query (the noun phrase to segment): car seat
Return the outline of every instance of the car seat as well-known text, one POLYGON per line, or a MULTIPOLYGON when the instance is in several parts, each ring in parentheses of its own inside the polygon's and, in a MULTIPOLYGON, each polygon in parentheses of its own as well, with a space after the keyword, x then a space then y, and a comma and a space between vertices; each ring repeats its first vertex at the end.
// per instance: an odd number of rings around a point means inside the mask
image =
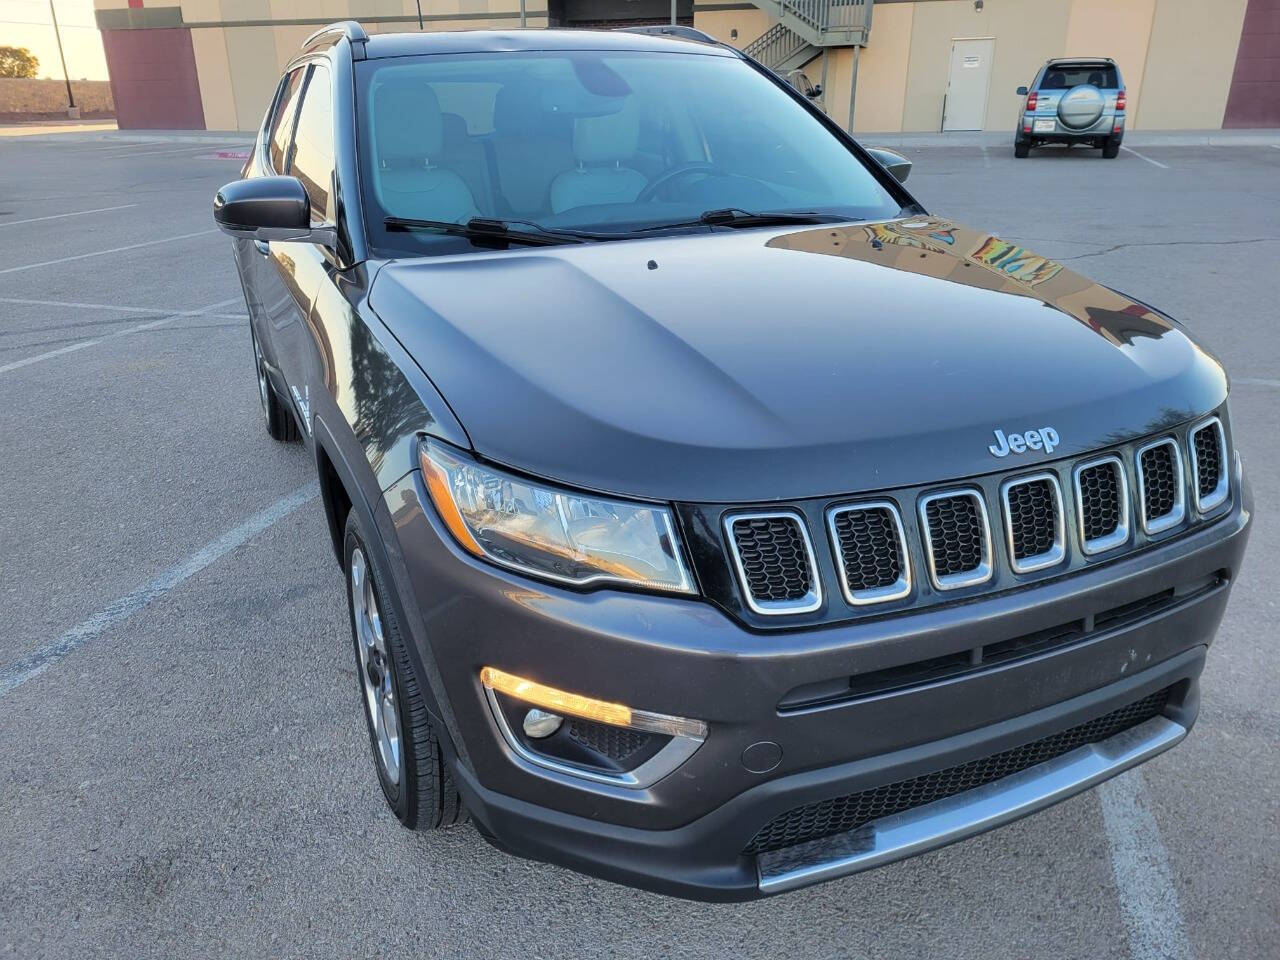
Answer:
POLYGON ((478 213, 472 192, 455 171, 437 165, 443 151, 443 120, 438 98, 427 84, 408 82, 389 82, 375 88, 372 115, 373 136, 377 169, 375 185, 377 194, 388 214, 409 218, 465 222, 478 213))
POLYGON ((639 139, 639 115, 633 104, 628 103, 616 113, 601 116, 577 118, 574 123, 573 148, 576 165, 558 176, 551 185, 551 203, 553 211, 557 213, 577 207, 632 202, 648 184, 648 180, 639 172, 622 164, 635 158, 639 139))
POLYGON ((513 85, 503 86, 496 95, 493 120, 494 132, 487 142, 495 180, 505 216, 527 217, 545 212, 551 181, 573 161, 570 128, 567 118, 552 115, 544 110, 537 90, 529 85, 513 85))

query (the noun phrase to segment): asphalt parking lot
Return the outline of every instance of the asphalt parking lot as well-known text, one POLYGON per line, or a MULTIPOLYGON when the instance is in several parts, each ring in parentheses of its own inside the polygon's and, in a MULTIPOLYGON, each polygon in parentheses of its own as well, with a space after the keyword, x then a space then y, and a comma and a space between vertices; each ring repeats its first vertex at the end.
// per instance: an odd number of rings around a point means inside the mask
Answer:
POLYGON ((1201 719, 1187 743, 1107 785, 1000 831, 887 868, 760 903, 720 907, 644 894, 495 852, 469 826, 428 836, 403 832, 380 799, 359 710, 340 571, 333 562, 307 453, 271 442, 262 427, 242 299, 228 245, 209 219, 213 190, 236 175, 240 161, 216 158, 217 141, 101 139, 0 139, 0 438, 0 954, 16 956, 209 956, 640 957, 1255 958, 1280 956, 1280 721, 1275 568, 1280 548, 1280 331, 1280 138, 1273 144, 1139 148, 1106 162, 1094 151, 1051 151, 1015 162, 1010 146, 910 146, 913 191, 929 209, 1017 240, 1184 319, 1225 361, 1234 378, 1231 413, 1258 507, 1250 554, 1206 669, 1201 719))

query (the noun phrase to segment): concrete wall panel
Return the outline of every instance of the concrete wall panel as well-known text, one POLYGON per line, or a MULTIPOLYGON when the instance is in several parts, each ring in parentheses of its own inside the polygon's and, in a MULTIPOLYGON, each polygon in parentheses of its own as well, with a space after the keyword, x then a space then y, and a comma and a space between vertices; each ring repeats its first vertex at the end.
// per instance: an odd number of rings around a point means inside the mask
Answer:
MULTIPOLYGON (((1013 131, 1022 100, 1014 94, 1015 87, 1028 83, 1044 60, 1061 55, 1071 5, 1061 0, 986 0, 983 11, 975 11, 973 0, 942 0, 918 4, 913 24, 902 127, 904 131, 940 131, 953 38, 996 37, 985 129, 1013 131)), ((871 43, 876 43, 877 22, 884 8, 874 12, 871 43)))
POLYGON ((1144 101, 1139 121, 1142 129, 1218 129, 1222 124, 1245 12, 1246 0, 1214 0, 1210 10, 1201 0, 1157 0, 1145 74, 1142 80, 1144 101))
POLYGON ((1280 127, 1280 0, 1249 0, 1224 118, 1224 127, 1280 127))
POLYGON ((193 28, 191 32, 206 128, 214 130, 234 130, 239 128, 224 30, 220 28, 193 28))
POLYGON ((201 129, 205 127, 197 71, 190 32, 186 27, 142 30, 103 30, 102 35, 119 128, 124 129, 201 129))
POLYGON ((757 8, 747 9, 732 9, 721 10, 694 9, 694 27, 709 34, 718 40, 741 49, 764 33, 771 24, 771 18, 763 11, 757 8), (732 32, 735 28, 738 32, 738 38, 732 38, 732 32))
MULTIPOLYGON (((860 53, 857 83, 857 99, 854 120, 854 131, 899 132, 902 127, 914 19, 919 5, 912 3, 897 3, 876 7, 873 12, 872 31, 874 42, 860 53)), ((928 16, 928 10, 919 15, 928 16)))
POLYGON ((225 28, 226 43, 238 129, 251 130, 258 128, 278 83, 281 71, 278 63, 273 30, 256 27, 225 28))
POLYGON ((1156 0, 1126 0, 1122 4, 1112 0, 1073 0, 1067 30, 1066 41, 1062 56, 1109 56, 1117 62, 1126 86, 1127 102, 1127 129, 1136 129, 1140 126, 1141 90, 1155 8, 1156 0))

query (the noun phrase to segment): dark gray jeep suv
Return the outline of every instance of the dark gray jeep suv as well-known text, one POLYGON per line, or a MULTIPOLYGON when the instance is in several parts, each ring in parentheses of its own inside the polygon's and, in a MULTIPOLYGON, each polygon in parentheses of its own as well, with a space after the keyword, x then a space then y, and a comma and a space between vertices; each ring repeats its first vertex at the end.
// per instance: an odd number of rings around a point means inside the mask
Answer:
POLYGON ((886 167, 775 75, 729 48, 695 38, 584 32, 367 35, 354 23, 318 31, 287 68, 241 179, 218 192, 213 216, 235 240, 267 429, 279 440, 301 438, 315 456, 333 547, 345 573, 362 703, 383 793, 406 827, 435 828, 469 817, 499 848, 638 886, 701 899, 749 899, 871 867, 972 835, 1062 800, 1176 744, 1196 719, 1199 676, 1244 552, 1252 505, 1232 439, 1224 368, 1168 316, 1009 241, 925 213, 886 167))

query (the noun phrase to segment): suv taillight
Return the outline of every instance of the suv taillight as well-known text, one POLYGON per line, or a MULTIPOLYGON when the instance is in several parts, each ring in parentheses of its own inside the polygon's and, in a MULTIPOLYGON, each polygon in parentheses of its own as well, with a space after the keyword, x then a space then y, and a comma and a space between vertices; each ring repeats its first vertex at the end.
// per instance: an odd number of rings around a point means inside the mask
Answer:
POLYGON ((1125 110, 1126 102, 1126 96, 1125 91, 1121 90, 1117 95, 1115 107, 1116 112, 1122 112, 1125 110))
POLYGON ((1028 93, 1026 101, 1026 112, 1034 112, 1037 108, 1037 91, 1032 91, 1028 93))

